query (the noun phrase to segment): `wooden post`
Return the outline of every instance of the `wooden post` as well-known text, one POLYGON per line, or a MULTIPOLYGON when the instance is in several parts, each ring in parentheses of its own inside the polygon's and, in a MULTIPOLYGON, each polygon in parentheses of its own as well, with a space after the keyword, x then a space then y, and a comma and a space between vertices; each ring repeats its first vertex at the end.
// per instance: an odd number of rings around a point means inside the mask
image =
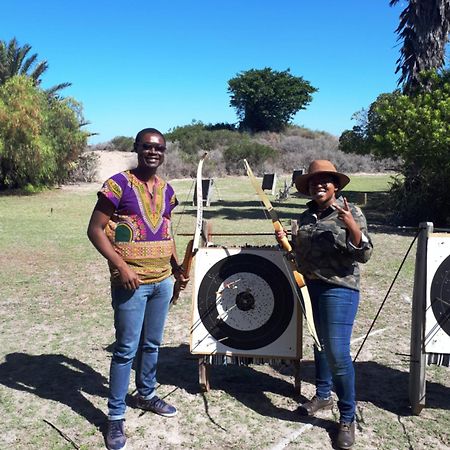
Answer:
MULTIPOLYGON (((209 374, 210 370, 210 365, 208 364, 205 356, 200 356, 198 360, 199 378, 200 389, 204 392, 210 391, 209 374)), ((203 218, 202 224, 202 228, 201 239, 199 246, 203 247, 207 246, 210 241, 210 239, 212 228, 211 223, 203 218)))
POLYGON ((201 389, 203 392, 207 392, 210 390, 209 375, 210 370, 210 366, 206 361, 206 357, 202 356, 198 358, 199 368, 199 382, 201 389))
POLYGON ((415 266, 414 287, 412 303, 412 313, 411 332, 410 357, 409 398, 413 414, 419 415, 425 405, 426 391, 426 381, 425 377, 426 357, 424 350, 425 308, 426 310, 426 282, 427 260, 427 244, 428 236, 433 230, 433 224, 429 222, 419 223, 420 232, 418 239, 415 266))
MULTIPOLYGON (((298 337, 300 350, 299 359, 293 361, 294 371, 294 384, 295 392, 299 395, 301 395, 301 378, 300 361, 303 356, 303 315, 300 311, 297 315, 299 333, 298 337)), ((298 224, 297 220, 291 220, 291 237, 293 242, 295 242, 298 231, 298 224)))
POLYGON ((300 360, 293 360, 294 374, 294 384, 295 392, 297 395, 301 395, 301 375, 300 364, 300 360))
POLYGON ((367 205, 367 193, 365 192, 358 192, 357 195, 357 204, 363 206, 367 205))

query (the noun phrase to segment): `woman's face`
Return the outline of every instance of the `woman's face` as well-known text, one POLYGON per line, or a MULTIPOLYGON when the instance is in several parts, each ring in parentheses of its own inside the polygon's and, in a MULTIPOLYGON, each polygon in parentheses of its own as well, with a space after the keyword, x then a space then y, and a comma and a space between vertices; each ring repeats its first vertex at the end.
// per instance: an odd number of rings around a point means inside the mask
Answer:
POLYGON ((335 195, 338 189, 336 184, 336 180, 330 175, 326 174, 317 174, 312 177, 309 181, 309 191, 310 195, 315 202, 322 208, 327 207, 334 203, 336 199, 335 195))

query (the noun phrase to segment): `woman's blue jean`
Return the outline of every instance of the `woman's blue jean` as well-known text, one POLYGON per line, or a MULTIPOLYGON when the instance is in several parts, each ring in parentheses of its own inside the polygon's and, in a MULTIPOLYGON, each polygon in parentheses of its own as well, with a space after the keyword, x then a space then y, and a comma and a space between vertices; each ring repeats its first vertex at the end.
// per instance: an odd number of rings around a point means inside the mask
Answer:
POLYGON ((350 340, 359 302, 359 291, 333 285, 314 280, 308 282, 308 288, 312 301, 314 320, 322 347, 320 352, 314 347, 316 378, 316 395, 321 398, 326 398, 330 396, 333 383, 338 400, 338 406, 340 413, 340 420, 345 423, 354 421, 356 404, 355 397, 355 377, 354 368, 350 352, 350 340))
POLYGON ((108 416, 109 420, 116 420, 124 418, 126 407, 125 401, 128 390, 133 360, 136 356, 136 375, 135 380, 138 394, 147 399, 153 397, 156 384, 156 374, 159 348, 161 344, 166 319, 173 290, 173 278, 168 278, 160 282, 142 285, 137 290, 128 290, 121 287, 112 287, 112 304, 114 311, 114 322, 116 333, 116 341, 110 368, 110 390, 108 404, 109 412, 108 416))

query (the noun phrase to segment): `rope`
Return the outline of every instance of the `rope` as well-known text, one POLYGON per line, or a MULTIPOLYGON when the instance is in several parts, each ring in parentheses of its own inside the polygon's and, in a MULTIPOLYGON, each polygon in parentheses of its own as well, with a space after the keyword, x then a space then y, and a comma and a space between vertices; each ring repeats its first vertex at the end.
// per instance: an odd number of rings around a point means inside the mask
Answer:
POLYGON ((177 235, 177 232, 180 225, 181 220, 185 212, 186 206, 187 205, 192 191, 194 186, 194 179, 192 179, 192 182, 188 193, 184 202, 183 203, 183 208, 179 215, 178 216, 178 221, 173 231, 173 236, 177 235))
POLYGON ((385 296, 371 325, 370 326, 368 331, 360 347, 359 348, 355 357, 352 362, 355 363, 368 337, 383 307, 393 287, 402 268, 415 242, 421 230, 419 229, 413 239, 405 255, 389 288, 385 296))

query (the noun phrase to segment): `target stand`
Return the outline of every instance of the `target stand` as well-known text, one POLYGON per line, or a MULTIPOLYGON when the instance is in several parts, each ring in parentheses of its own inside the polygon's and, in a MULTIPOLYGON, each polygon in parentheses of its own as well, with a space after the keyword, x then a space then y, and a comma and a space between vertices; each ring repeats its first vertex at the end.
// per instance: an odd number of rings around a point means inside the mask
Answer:
POLYGON ((299 362, 302 355, 302 319, 296 292, 296 285, 281 252, 275 247, 210 247, 200 247, 195 258, 193 290, 192 297, 192 322, 190 332, 190 349, 192 354, 199 356, 199 381, 203 390, 209 390, 209 366, 213 364, 243 364, 269 362, 284 360, 293 361, 296 372, 295 388, 300 388, 299 371, 299 362))
POLYGON ((426 388, 426 382, 425 369, 427 364, 436 364, 449 367, 450 363, 450 230, 435 230, 432 223, 427 222, 419 224, 420 231, 418 237, 412 311, 411 338, 411 351, 409 393, 412 410, 414 414, 419 414, 425 406, 426 388))

